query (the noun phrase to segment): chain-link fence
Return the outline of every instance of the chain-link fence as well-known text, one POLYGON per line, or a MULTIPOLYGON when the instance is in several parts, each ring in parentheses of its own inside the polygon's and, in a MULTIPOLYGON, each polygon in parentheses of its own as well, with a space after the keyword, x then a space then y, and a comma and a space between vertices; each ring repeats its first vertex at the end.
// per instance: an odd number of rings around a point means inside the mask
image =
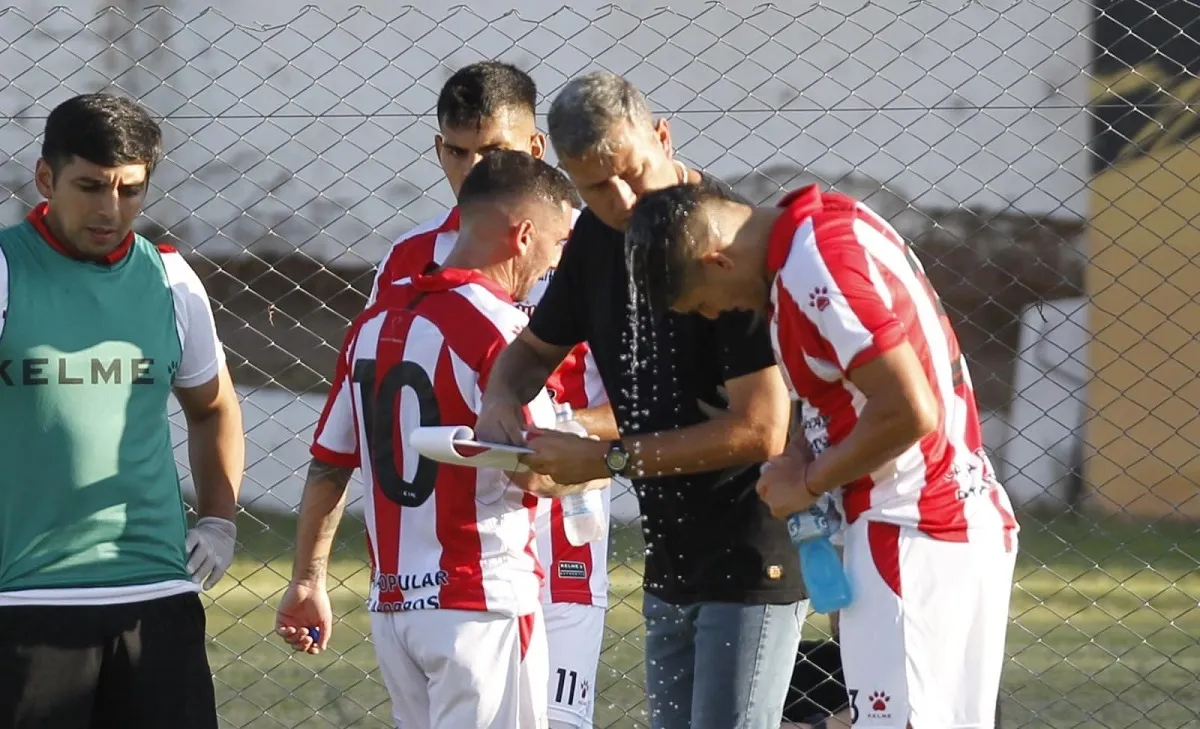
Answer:
MULTIPOLYGON (((515 14, 489 4, 426 11, 380 3, 334 15, 312 8, 183 8, 0 10, 0 117, 0 223, 16 222, 37 199, 31 173, 46 112, 66 97, 115 84, 165 120, 168 148, 141 231, 183 249, 209 289, 244 401, 249 447, 239 562, 206 600, 222 721, 229 727, 389 727, 387 696, 376 674, 363 603, 368 580, 358 512, 352 505, 332 571, 338 624, 330 653, 296 658, 271 635, 275 607, 285 585, 307 447, 345 324, 363 306, 372 270, 393 238, 452 203, 431 150, 437 91, 454 68, 479 58, 503 58, 532 72, 546 105, 567 77, 598 66, 628 75, 670 121, 680 156, 762 201, 814 178, 867 200, 915 244, 953 317, 977 385, 988 447, 1022 515, 1023 531, 1002 700, 1005 726, 1200 726, 1200 576, 1197 393, 1196 177, 1200 47, 1189 32, 1200 6, 1175 0, 876 1, 774 6, 685 2, 673 9, 547 7, 515 14)), ((596 726, 645 726, 637 501, 624 493, 616 499, 611 562, 612 594, 598 688, 596 726)), ((807 629, 817 635, 829 626, 815 618, 807 629)))

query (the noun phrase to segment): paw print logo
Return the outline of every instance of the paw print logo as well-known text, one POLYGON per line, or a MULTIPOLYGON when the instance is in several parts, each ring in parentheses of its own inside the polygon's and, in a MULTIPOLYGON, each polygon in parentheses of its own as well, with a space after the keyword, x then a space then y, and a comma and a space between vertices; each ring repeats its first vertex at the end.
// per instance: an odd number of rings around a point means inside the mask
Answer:
POLYGON ((587 698, 589 690, 589 681, 585 680, 581 682, 579 695, 581 700, 583 700, 587 698))
POLYGON ((877 691, 868 696, 872 710, 876 712, 881 712, 886 711, 890 697, 881 691, 877 691))
POLYGON ((819 311, 823 311, 830 305, 830 299, 827 287, 822 286, 814 289, 810 294, 810 306, 814 307, 819 311))

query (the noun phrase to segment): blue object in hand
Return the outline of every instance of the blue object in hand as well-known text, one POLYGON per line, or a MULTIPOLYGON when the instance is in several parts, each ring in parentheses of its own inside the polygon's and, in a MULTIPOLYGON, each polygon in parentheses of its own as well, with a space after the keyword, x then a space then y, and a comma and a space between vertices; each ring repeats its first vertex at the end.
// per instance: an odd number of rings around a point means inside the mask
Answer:
POLYGON ((812 608, 815 612, 826 614, 846 608, 852 601, 851 588, 840 556, 829 538, 840 529, 841 518, 831 496, 825 495, 805 511, 792 514, 787 521, 789 535, 798 552, 802 578, 805 584, 812 608))
POLYGON ((313 626, 308 628, 308 634, 311 638, 314 646, 318 645, 320 641, 321 637, 321 632, 319 627, 313 626))

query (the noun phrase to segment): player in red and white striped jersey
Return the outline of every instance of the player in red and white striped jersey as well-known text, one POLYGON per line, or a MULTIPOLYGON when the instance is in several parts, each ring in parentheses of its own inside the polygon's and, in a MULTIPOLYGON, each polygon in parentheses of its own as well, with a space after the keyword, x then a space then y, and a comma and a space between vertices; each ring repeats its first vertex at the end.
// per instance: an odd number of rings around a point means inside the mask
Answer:
MULTIPOLYGON (((558 501, 546 500, 539 507, 544 527, 538 534, 538 554, 546 561, 547 575, 543 591, 543 601, 548 604, 561 603, 607 607, 608 587, 606 564, 608 540, 599 540, 583 546, 574 546, 567 542, 562 522, 562 507, 558 501)), ((440 266, 453 249, 458 237, 460 211, 456 206, 446 213, 410 231, 397 240, 379 268, 371 299, 376 297, 381 281, 385 289, 392 284, 440 266)), ((585 343, 574 350, 546 382, 556 405, 567 404, 575 411, 606 406, 608 402, 593 359, 585 343)), ((528 314, 537 303, 553 271, 540 279, 527 299, 516 305, 528 314)), ((605 504, 607 508, 611 500, 606 492, 605 504)))
POLYGON ((805 508, 824 492, 840 493, 847 519, 845 562, 855 596, 852 605, 841 613, 841 646, 855 727, 992 727, 1002 664, 1018 529, 1007 494, 997 481, 984 448, 972 383, 949 320, 913 251, 890 225, 859 201, 810 186, 786 196, 777 207, 754 208, 696 186, 677 186, 641 198, 626 239, 639 281, 659 307, 712 315, 731 308, 769 311, 775 355, 801 408, 803 437, 770 463, 759 483, 759 494, 780 519, 805 508))
MULTIPOLYGON (((577 195, 563 174, 526 153, 503 151, 488 156, 469 173, 462 190, 462 242, 438 270, 391 285, 351 325, 312 445, 314 462, 302 501, 293 582, 280 608, 280 633, 300 650, 313 648, 308 625, 323 629, 316 649, 326 646, 332 627, 323 573, 350 471, 361 466, 367 487, 365 509, 373 579, 369 599, 373 641, 398 725, 409 729, 449 726, 542 728, 546 725, 547 662, 539 599, 541 572, 534 545, 535 493, 555 494, 537 476, 440 464, 419 455, 408 443, 411 430, 422 425, 473 425, 493 360, 527 323, 527 317, 516 305, 558 259, 577 195)), ((545 390, 526 412, 531 425, 553 428, 555 406, 545 390)))
MULTIPOLYGON (((537 552, 545 567, 542 597, 550 660, 550 716, 552 726, 590 729, 593 713, 593 694, 603 635, 604 613, 608 602, 607 537, 579 547, 567 542, 561 503, 557 500, 540 500, 537 518, 537 552)), ((486 152, 496 149, 519 149, 541 159, 546 141, 535 129, 534 113, 535 85, 527 75, 505 64, 483 61, 460 69, 445 83, 438 101, 439 134, 434 143, 447 180, 456 196, 467 172, 486 152)), ((395 242, 377 269, 369 301, 373 302, 381 289, 442 264, 457 244, 461 215, 457 206, 406 232, 395 242)), ((602 439, 618 437, 597 367, 585 343, 579 345, 552 374, 546 383, 557 405, 569 405, 581 425, 602 439)), ((539 280, 528 297, 516 304, 528 313, 539 301, 553 273, 553 269, 539 280)), ((604 491, 605 523, 609 520, 611 493, 604 491)))

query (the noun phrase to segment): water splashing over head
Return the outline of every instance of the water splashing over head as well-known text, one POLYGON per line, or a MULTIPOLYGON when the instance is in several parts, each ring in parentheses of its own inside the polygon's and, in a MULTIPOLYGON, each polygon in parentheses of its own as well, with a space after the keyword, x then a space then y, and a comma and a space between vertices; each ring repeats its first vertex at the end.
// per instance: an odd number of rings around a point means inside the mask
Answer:
MULTIPOLYGON (((671 243, 676 235, 691 235, 686 229, 668 230, 668 220, 682 221, 687 215, 654 207, 648 213, 632 216, 626 232, 625 249, 628 293, 630 304, 630 328, 636 341, 647 340, 650 350, 650 360, 658 366, 666 365, 671 371, 659 374, 677 382, 674 356, 659 357, 660 339, 667 339, 660 344, 669 351, 673 351, 674 328, 666 321, 672 314, 672 305, 676 292, 682 284, 679 273, 683 268, 676 254, 680 247, 671 243)), ((634 398, 632 408, 640 417, 648 417, 652 407, 659 405, 657 387, 652 387, 649 404, 634 398)), ((676 415, 684 415, 688 403, 673 402, 676 415)), ((687 169, 679 164, 679 180, 688 180, 687 169)))
POLYGON ((626 257, 631 299, 639 293, 646 299, 649 312, 656 319, 666 315, 677 301, 684 287, 686 274, 693 263, 684 252, 695 248, 698 243, 688 223, 697 205, 698 198, 687 195, 672 195, 672 191, 687 189, 695 186, 680 184, 643 198, 630 220, 625 237, 626 257))

